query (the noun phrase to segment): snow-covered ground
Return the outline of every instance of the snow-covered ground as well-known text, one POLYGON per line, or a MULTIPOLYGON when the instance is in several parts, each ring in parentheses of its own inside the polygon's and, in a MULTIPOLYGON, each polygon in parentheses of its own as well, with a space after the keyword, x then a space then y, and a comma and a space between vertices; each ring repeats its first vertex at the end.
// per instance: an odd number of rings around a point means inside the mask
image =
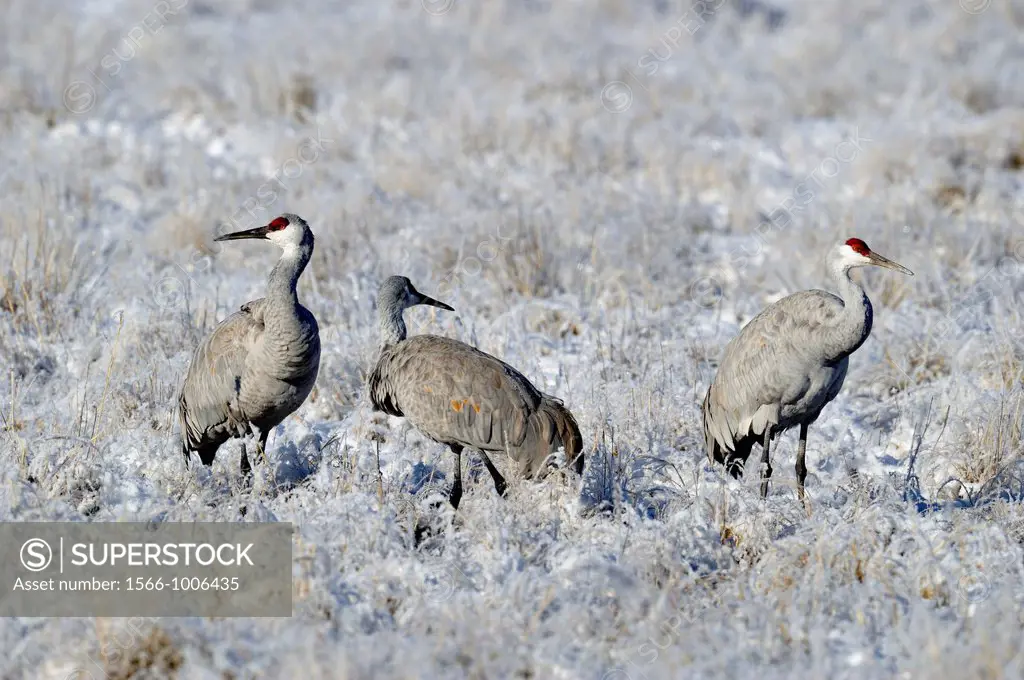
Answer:
POLYGON ((599 0, 425 0, 273 3, 262 0, 9 0, 0 4, 0 520, 220 520, 287 521, 297 525, 294 616, 288 619, 5 619, 0 626, 3 678, 663 678, 700 677, 1020 677, 1024 670, 1024 515, 1022 500, 1024 220, 1024 3, 1017 0, 599 0), (506 501, 497 497, 487 475, 473 477, 458 515, 428 508, 446 490, 452 456, 401 422, 370 413, 361 387, 376 350, 375 292, 395 272, 459 311, 411 310, 409 329, 460 338, 508 360, 576 413, 588 448, 585 478, 514 484, 506 501), (810 518, 792 488, 796 434, 788 432, 774 449, 775 486, 764 503, 755 484, 727 481, 704 457, 699 405, 726 342, 763 306, 794 290, 829 286, 822 260, 828 246, 852 235, 915 271, 913 279, 883 270, 859 272, 875 305, 874 333, 852 358, 846 386, 812 429, 808 447, 810 518), (258 466, 255 491, 238 490, 237 443, 227 444, 210 472, 184 470, 171 411, 193 347, 219 320, 261 292, 277 253, 266 244, 211 243, 215 233, 259 224, 286 210, 308 218, 318 242, 299 294, 321 323, 321 374, 310 400, 270 436, 271 469, 258 466), (415 547, 411 524, 424 512, 441 531, 415 547), (379 442, 385 493, 378 498, 375 453, 379 442))

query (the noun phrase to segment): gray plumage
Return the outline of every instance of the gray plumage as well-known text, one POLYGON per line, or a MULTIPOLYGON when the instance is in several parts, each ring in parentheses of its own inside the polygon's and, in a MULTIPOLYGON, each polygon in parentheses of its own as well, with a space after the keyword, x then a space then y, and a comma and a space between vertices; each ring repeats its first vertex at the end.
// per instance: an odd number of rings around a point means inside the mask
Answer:
POLYGON ((796 425, 801 425, 796 467, 799 498, 804 502, 805 459, 807 430, 828 403, 837 396, 846 377, 850 355, 860 347, 871 332, 873 313, 871 304, 863 288, 849 277, 850 269, 871 264, 913 275, 909 270, 873 252, 859 239, 851 239, 832 248, 826 261, 841 295, 818 290, 803 291, 789 296, 769 306, 751 320, 727 346, 716 375, 703 400, 703 420, 708 460, 724 464, 733 476, 739 478, 755 443, 762 444, 762 496, 766 496, 771 469, 769 456, 771 438, 796 425))
POLYGON ((507 452, 522 475, 528 478, 543 475, 555 451, 564 447, 566 460, 581 474, 583 467, 582 440, 576 420, 560 401, 539 391, 520 372, 502 361, 471 346, 449 338, 427 335, 408 337, 402 313, 408 307, 422 303, 453 311, 451 307, 419 293, 406 277, 392 276, 383 285, 377 299, 381 341, 378 359, 367 381, 373 409, 407 419, 429 438, 449 446, 455 454, 455 477, 449 500, 457 509, 461 495, 461 453, 464 447, 478 449, 500 495, 506 491, 505 481, 486 454, 507 452))
MULTIPOLYGON (((266 297, 247 303, 221 323, 196 349, 179 398, 178 413, 181 428, 182 450, 187 466, 191 451, 197 452, 204 465, 211 465, 220 445, 232 437, 244 437, 251 432, 258 435, 261 455, 264 451, 269 432, 300 406, 310 393, 317 377, 320 357, 318 325, 313 315, 297 301, 297 281, 313 253, 314 237, 305 221, 293 214, 284 214, 263 227, 224 235, 215 240, 266 239, 283 249, 282 255, 269 276, 266 297)), ((247 475, 251 469, 243 443, 240 468, 247 475)))

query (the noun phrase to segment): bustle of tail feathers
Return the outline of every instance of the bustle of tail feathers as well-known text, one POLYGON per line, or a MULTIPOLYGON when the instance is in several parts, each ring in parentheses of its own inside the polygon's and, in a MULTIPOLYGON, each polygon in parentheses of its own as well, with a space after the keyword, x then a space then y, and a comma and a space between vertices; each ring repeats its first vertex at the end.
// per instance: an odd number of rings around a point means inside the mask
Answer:
MULTIPOLYGON (((539 409, 531 417, 535 422, 537 433, 541 435, 541 441, 545 441, 550 444, 550 450, 554 452, 560 445, 564 450, 566 463, 575 470, 578 474, 582 475, 585 461, 583 450, 583 441, 577 422, 572 414, 561 401, 553 397, 543 395, 539 409)), ((530 469, 530 473, 536 473, 540 470, 530 469)))
POLYGON ((385 362, 381 359, 367 378, 367 389, 372 407, 375 412, 380 412, 399 417, 404 417, 404 414, 393 399, 393 391, 390 385, 385 382, 382 368, 385 362))
POLYGON ((183 394, 181 394, 178 400, 176 412, 179 421, 180 433, 180 441, 181 449, 184 459, 186 468, 190 467, 190 452, 188 447, 187 412, 187 405, 183 394))
POLYGON ((203 465, 208 466, 212 465, 216 453, 220 446, 219 442, 209 443, 201 443, 198 434, 191 430, 189 423, 187 403, 183 393, 178 402, 177 414, 180 428, 180 445, 186 468, 190 468, 190 461, 191 453, 194 452, 198 454, 203 465), (190 447, 190 438, 195 444, 190 447))
POLYGON ((719 447, 712 433, 710 419, 711 421, 710 407, 711 387, 709 386, 702 404, 702 415, 704 434, 705 438, 706 452, 709 462, 713 463, 718 462, 722 462, 719 452, 719 447))
POLYGON ((724 464, 727 470, 733 477, 738 478, 742 476, 744 466, 757 439, 752 436, 748 436, 734 440, 734 450, 730 451, 720 444, 713 434, 712 423, 714 419, 711 407, 711 387, 709 387, 702 405, 703 422, 706 450, 709 462, 713 463, 724 464))

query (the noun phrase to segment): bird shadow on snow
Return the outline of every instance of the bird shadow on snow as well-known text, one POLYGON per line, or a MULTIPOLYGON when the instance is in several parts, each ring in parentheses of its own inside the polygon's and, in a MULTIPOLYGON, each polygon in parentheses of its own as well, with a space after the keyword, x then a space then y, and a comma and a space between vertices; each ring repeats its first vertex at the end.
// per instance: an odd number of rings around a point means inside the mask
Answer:
POLYGON ((325 425, 315 425, 309 434, 296 441, 288 440, 275 448, 270 458, 273 472, 272 485, 276 491, 285 492, 293 489, 314 476, 318 471, 322 461, 324 444, 329 439, 329 428, 325 425))
POLYGON ((947 485, 956 484, 967 496, 943 502, 931 501, 924 497, 915 467, 925 441, 931 410, 930 403, 914 424, 910 454, 907 463, 907 470, 902 486, 903 502, 913 505, 918 513, 926 514, 950 510, 980 508, 999 502, 1010 503, 1024 503, 1024 477, 1019 473, 1021 464, 1015 459, 1003 466, 974 493, 970 492, 970 486, 962 481, 952 477, 948 479, 935 491, 940 494, 947 485))
POLYGON ((955 478, 950 478, 938 488, 937 493, 950 484, 957 484, 967 494, 967 498, 958 498, 946 501, 930 501, 924 497, 920 487, 920 481, 913 469, 915 455, 912 455, 903 489, 903 499, 905 503, 913 505, 919 514, 939 513, 948 510, 982 508, 998 502, 1009 503, 1024 503, 1024 479, 1007 469, 1001 471, 981 486, 976 493, 971 493, 968 485, 955 478))
MULTIPOLYGON (((451 474, 441 470, 439 466, 421 461, 409 464, 407 469, 400 476, 401 499, 399 503, 413 516, 414 547, 420 548, 431 538, 438 538, 444 533, 446 524, 453 518, 448 498, 451 474)), ((470 454, 464 471, 463 482, 465 491, 475 487, 488 494, 495 494, 492 479, 480 457, 470 454)), ((532 481, 543 483, 544 479, 532 481)))
POLYGON ((662 517, 675 493, 665 485, 654 483, 652 479, 662 475, 669 463, 656 457, 620 451, 612 452, 603 445, 598 445, 589 455, 584 471, 579 499, 581 515, 588 516, 614 514, 618 507, 631 507, 641 516, 651 520, 662 517))
POLYGON ((418 495, 426 486, 432 486, 437 482, 446 480, 447 476, 438 466, 420 461, 413 464, 411 468, 405 476, 402 483, 402 487, 404 491, 411 495, 418 495))
MULTIPOLYGON (((413 538, 413 548, 420 549, 438 546, 432 540, 440 539, 446 532, 446 527, 453 517, 448 498, 449 489, 447 482, 449 475, 441 470, 439 466, 421 461, 407 463, 408 468, 399 475, 399 496, 396 504, 398 515, 404 515, 404 520, 408 522, 413 538)), ((469 474, 465 477, 478 480, 478 474, 474 474, 473 458, 470 456, 469 474)))
MULTIPOLYGON (((579 497, 580 511, 583 516, 615 515, 620 508, 631 508, 642 517, 654 520, 662 518, 669 505, 679 494, 667 469, 673 467, 665 460, 635 451, 612 450, 603 445, 599 445, 589 454, 579 497)), ((967 485, 951 477, 936 493, 940 493, 946 485, 958 483, 968 497, 939 502, 928 500, 922 493, 915 466, 924 438, 924 422, 915 427, 913 443, 901 489, 903 501, 922 514, 984 507, 998 502, 1011 503, 1024 503, 1024 475, 1007 465, 972 494, 967 485)), ((902 462, 895 459, 880 461, 895 466, 902 462)), ((795 524, 784 533, 796 532, 795 524)), ((830 461, 828 465, 835 465, 836 461, 830 461)))
MULTIPOLYGON (((420 461, 411 464, 410 469, 403 475, 402 484, 403 490, 412 495, 419 495, 423 489, 449 484, 450 473, 444 472, 440 466, 420 461)), ((481 459, 467 451, 466 459, 463 463, 465 467, 463 483, 475 486, 485 480, 489 484, 490 475, 484 478, 486 471, 481 459)), ((447 485, 444 492, 447 493, 447 485)))
MULTIPOLYGON (((289 491, 303 484, 317 473, 322 462, 324 443, 329 440, 330 428, 326 425, 314 425, 310 433, 296 440, 275 436, 273 444, 267 446, 266 461, 269 465, 265 466, 257 451, 255 438, 250 436, 243 439, 256 479, 246 482, 237 478, 237 472, 233 472, 226 477, 215 474, 211 468, 202 466, 194 456, 188 467, 195 469, 193 475, 177 495, 179 501, 201 489, 212 495, 204 501, 207 507, 215 507, 238 491, 249 492, 260 489, 272 496, 289 491)), ((231 452, 232 460, 236 460, 235 452, 231 452)))

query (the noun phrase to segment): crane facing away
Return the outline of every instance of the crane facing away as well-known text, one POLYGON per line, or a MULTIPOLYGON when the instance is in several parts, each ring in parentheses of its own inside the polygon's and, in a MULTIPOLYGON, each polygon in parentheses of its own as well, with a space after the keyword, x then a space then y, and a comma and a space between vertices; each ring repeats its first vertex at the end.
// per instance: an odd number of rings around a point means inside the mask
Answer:
POLYGON ((461 454, 465 447, 478 449, 500 495, 504 496, 508 485, 487 454, 507 452, 523 476, 529 478, 544 474, 555 451, 564 447, 566 461, 581 475, 583 468, 582 438, 575 419, 560 401, 539 391, 519 372, 502 361, 467 344, 445 337, 421 335, 408 338, 403 316, 404 309, 417 305, 429 305, 454 312, 454 308, 418 292, 406 276, 392 276, 383 283, 377 299, 380 336, 379 358, 368 378, 369 395, 375 411, 406 418, 430 439, 449 446, 455 456, 454 480, 448 500, 456 510, 462 497, 461 454))
POLYGON ((863 240, 852 238, 831 248, 827 258, 828 267, 841 295, 818 290, 801 291, 775 302, 752 319, 726 347, 724 356, 703 403, 703 422, 708 460, 724 464, 733 477, 740 478, 754 443, 762 444, 761 496, 766 497, 772 469, 769 460, 771 438, 796 425, 800 426, 796 471, 799 498, 806 508, 804 484, 807 471, 805 462, 808 427, 818 418, 823 408, 839 393, 847 373, 849 357, 871 334, 873 308, 863 288, 850 278, 850 269, 870 265, 880 266, 913 276, 912 271, 871 251, 863 240))
MULTIPOLYGON (((222 235, 216 241, 248 239, 267 240, 284 251, 269 276, 266 297, 248 302, 219 325, 196 349, 181 392, 178 407, 183 453, 188 467, 191 451, 197 452, 204 465, 210 466, 220 445, 232 437, 244 437, 251 432, 258 436, 260 456, 264 457, 268 433, 304 402, 314 385, 319 370, 320 348, 318 325, 314 317, 297 299, 297 283, 313 252, 314 236, 306 222, 295 214, 283 214, 262 227, 222 235)), ((240 466, 243 475, 249 476, 251 468, 243 441, 240 466)))

